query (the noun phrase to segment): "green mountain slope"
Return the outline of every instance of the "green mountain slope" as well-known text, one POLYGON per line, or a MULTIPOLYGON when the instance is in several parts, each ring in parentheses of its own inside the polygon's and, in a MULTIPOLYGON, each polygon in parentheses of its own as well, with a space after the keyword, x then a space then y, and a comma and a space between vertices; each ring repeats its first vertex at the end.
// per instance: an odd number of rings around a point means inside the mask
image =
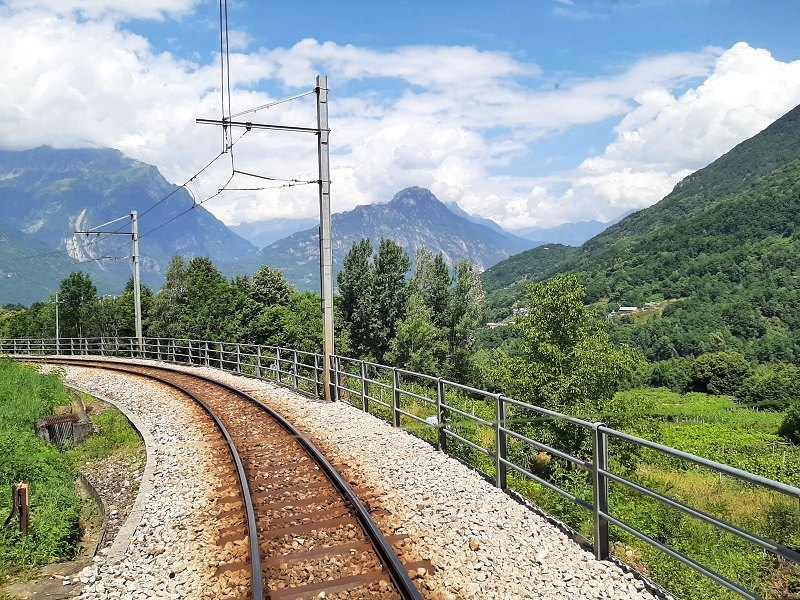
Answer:
MULTIPOLYGON (((630 216, 584 244, 576 254, 566 256, 555 267, 543 268, 540 256, 532 255, 526 267, 516 267, 531 279, 543 279, 555 272, 572 271, 580 273, 586 284, 591 302, 606 299, 611 303, 640 306, 647 301, 674 300, 661 315, 637 327, 619 328, 618 336, 642 347, 653 358, 695 354, 720 349, 741 349, 762 360, 800 358, 800 164, 800 106, 751 139, 744 142, 707 167, 686 178, 660 203, 630 216)), ((505 260, 483 274, 488 289, 494 290, 491 301, 497 306, 514 281, 494 276, 504 267, 505 260)))

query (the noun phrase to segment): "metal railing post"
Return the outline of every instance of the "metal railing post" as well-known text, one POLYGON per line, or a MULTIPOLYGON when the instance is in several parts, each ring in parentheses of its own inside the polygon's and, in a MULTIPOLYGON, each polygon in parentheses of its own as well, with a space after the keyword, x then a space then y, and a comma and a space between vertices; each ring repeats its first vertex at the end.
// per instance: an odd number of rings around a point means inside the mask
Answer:
POLYGON ((256 363, 257 371, 257 375, 259 379, 263 378, 262 375, 262 349, 261 345, 257 345, 257 365, 256 363))
POLYGON ((298 372, 298 354, 297 350, 293 350, 293 363, 292 367, 293 379, 293 383, 294 389, 299 389, 298 372))
POLYGON ((241 367, 241 352, 240 343, 236 343, 236 365, 237 373, 241 373, 242 372, 241 367))
POLYGON ((188 354, 189 364, 192 365, 193 363, 192 348, 192 344, 191 340, 187 340, 188 344, 188 354))
POLYGON ((507 443, 506 434, 504 430, 506 418, 506 406, 502 394, 495 395, 496 407, 496 418, 495 427, 496 439, 495 458, 496 476, 495 481, 498 488, 502 490, 506 489, 507 485, 507 469, 504 461, 507 455, 507 443))
POLYGON ((442 378, 437 378, 437 385, 436 411, 437 425, 437 449, 446 453, 447 447, 446 425, 445 421, 443 405, 446 397, 445 394, 444 383, 442 378))
POLYGON ((595 557, 599 560, 608 559, 610 554, 609 541, 609 530, 608 521, 601 513, 608 514, 609 506, 609 497, 608 479, 601 471, 608 470, 608 436, 602 431, 603 423, 594 423, 592 431, 593 441, 593 489, 594 493, 593 504, 594 536, 593 540, 595 557))
POLYGON ((361 369, 361 386, 362 404, 362 408, 364 412, 369 412, 368 388, 367 375, 367 366, 363 359, 360 363, 361 369))
POLYGON ((341 361, 338 355, 334 357, 333 356, 334 376, 332 379, 334 390, 333 397, 334 401, 340 401, 341 397, 341 380, 340 376, 341 370, 341 361))
POLYGON ((319 367, 319 355, 315 353, 314 356, 314 376, 315 396, 319 398, 320 396, 320 390, 319 367))
POLYGON ((210 362, 209 349, 208 341, 204 341, 204 363, 206 367, 210 366, 210 362))
POLYGON ((160 338, 156 338, 157 359, 160 363, 161 359, 162 361, 161 354, 160 338))
POLYGON ((393 412, 393 427, 400 427, 401 423, 400 414, 400 375, 397 368, 393 368, 393 412))
POLYGON ((275 371, 276 382, 281 383, 281 376, 280 378, 281 370, 281 348, 277 346, 276 350, 275 371))
POLYGON ((224 352, 224 347, 222 342, 220 342, 219 345, 219 352, 220 370, 224 370, 223 358, 224 352))

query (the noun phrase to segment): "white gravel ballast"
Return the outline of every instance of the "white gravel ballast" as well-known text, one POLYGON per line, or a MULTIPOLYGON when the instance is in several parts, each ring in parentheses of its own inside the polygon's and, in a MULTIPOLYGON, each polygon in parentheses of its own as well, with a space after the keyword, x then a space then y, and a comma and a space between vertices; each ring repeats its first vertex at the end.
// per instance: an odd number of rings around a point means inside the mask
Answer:
POLYGON ((101 550, 91 566, 81 571, 79 580, 84 586, 80 597, 89 600, 130 600, 196 598, 222 598, 214 573, 218 565, 226 561, 225 552, 216 545, 219 527, 210 516, 216 513, 216 490, 221 484, 212 452, 220 447, 221 437, 201 408, 188 399, 163 387, 138 378, 134 381, 120 374, 66 366, 67 383, 110 400, 124 411, 135 415, 147 446, 147 469, 133 513, 110 549, 101 550))
MULTIPOLYGON (((543 517, 515 501, 473 471, 415 437, 345 403, 322 403, 271 383, 235 375, 209 368, 184 368, 233 385, 273 407, 304 432, 353 483, 372 490, 379 507, 389 511, 389 516, 376 512, 376 518, 387 533, 408 533, 415 554, 431 560, 435 569, 420 579, 425 597, 438 600, 475 599, 582 599, 649 600, 656 598, 640 580, 611 562, 599 561, 543 517)), ((144 514, 122 560, 99 558, 91 574, 96 580, 85 589, 82 598, 132 600, 148 598, 215 598, 214 567, 221 562, 213 539, 217 528, 211 521, 214 490, 217 486, 204 440, 211 437, 207 427, 197 427, 189 402, 148 383, 132 385, 119 375, 68 367, 67 382, 113 399, 138 413, 157 441, 154 494, 145 502, 144 514)))

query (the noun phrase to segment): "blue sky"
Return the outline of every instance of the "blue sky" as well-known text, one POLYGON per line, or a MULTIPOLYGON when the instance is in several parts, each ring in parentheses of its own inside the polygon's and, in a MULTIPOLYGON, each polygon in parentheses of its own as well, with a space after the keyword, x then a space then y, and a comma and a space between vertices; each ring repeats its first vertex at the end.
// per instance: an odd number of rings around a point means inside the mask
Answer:
MULTIPOLYGON (((358 204, 386 201, 408 184, 429 187, 440 198, 513 228, 610 217, 657 202, 681 179, 760 130, 800 102, 800 51, 795 26, 800 20, 800 2, 771 0, 596 0, 328 2, 267 2, 228 0, 233 112, 312 88, 315 73, 328 73, 331 93, 333 209, 346 210, 358 204)), ((14 60, 0 64, 0 147, 111 146, 159 167, 168 179, 182 184, 219 150, 219 133, 193 123, 197 116, 219 117, 219 4, 196 0, 6 0, 0 3, 0 37, 14 60)), ((314 178, 314 144, 292 136, 250 134, 236 146, 237 168, 272 176, 314 178)), ((314 190, 294 188, 259 192, 227 192, 205 206, 229 224, 275 217, 312 216, 316 210, 314 190)), ((247 118, 313 125, 313 97, 247 118)), ((192 184, 197 197, 209 197, 229 178, 231 166, 221 161, 192 184)), ((237 178, 234 186, 253 185, 237 178)))

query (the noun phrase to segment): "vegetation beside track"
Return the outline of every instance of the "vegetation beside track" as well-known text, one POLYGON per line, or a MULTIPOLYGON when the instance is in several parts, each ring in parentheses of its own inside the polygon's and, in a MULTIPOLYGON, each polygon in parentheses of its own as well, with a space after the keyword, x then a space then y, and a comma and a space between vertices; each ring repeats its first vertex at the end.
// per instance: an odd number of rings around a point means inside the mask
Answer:
POLYGON ((13 522, 0 529, 0 584, 9 580, 33 576, 40 565, 73 559, 81 533, 80 520, 82 502, 75 485, 78 469, 87 461, 102 458, 116 452, 130 452, 142 443, 122 413, 114 409, 105 409, 91 416, 98 433, 82 444, 64 452, 36 437, 33 425, 35 420, 57 412, 59 407, 71 404, 74 400, 69 390, 65 388, 58 373, 40 374, 35 368, 0 358, 0 498, 0 525, 11 512, 11 486, 22 481, 30 483, 30 518, 29 535, 22 536, 13 522))

